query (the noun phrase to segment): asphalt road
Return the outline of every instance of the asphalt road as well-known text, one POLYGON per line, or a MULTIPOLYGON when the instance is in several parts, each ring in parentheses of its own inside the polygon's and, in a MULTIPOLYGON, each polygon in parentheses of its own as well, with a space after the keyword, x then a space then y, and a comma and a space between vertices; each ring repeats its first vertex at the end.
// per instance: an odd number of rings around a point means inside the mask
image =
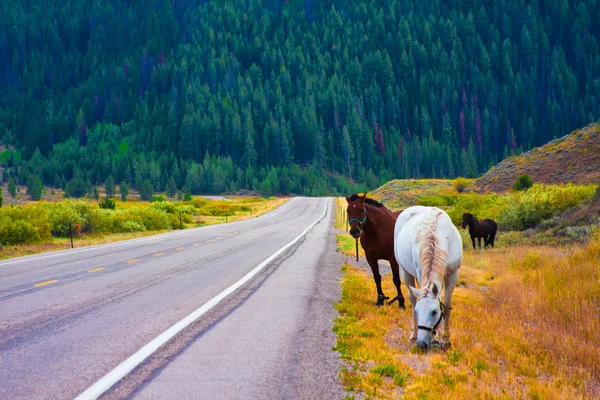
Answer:
POLYGON ((327 199, 295 198, 279 208, 252 220, 175 232, 105 245, 26 257, 0 262, 0 399, 54 399, 85 398, 197 399, 264 398, 343 398, 337 376, 340 367, 337 355, 331 349, 336 341, 331 329, 335 312, 333 305, 339 298, 341 256, 335 252, 335 239, 332 226, 332 201, 327 199))

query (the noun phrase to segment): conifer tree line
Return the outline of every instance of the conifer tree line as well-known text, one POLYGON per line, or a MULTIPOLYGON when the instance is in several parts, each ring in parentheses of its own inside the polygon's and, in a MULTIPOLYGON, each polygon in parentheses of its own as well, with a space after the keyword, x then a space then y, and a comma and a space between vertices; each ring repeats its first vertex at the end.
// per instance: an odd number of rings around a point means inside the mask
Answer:
POLYGON ((94 186, 107 184, 113 194, 121 183, 141 191, 212 193, 250 189, 266 194, 289 193, 320 195, 376 186, 392 178, 477 176, 505 157, 523 152, 600 118, 600 0, 333 0, 190 0, 10 1, 0 3, 0 137, 6 149, 0 156, 4 168, 3 180, 39 187, 38 183, 66 189, 72 196, 91 192, 94 186))

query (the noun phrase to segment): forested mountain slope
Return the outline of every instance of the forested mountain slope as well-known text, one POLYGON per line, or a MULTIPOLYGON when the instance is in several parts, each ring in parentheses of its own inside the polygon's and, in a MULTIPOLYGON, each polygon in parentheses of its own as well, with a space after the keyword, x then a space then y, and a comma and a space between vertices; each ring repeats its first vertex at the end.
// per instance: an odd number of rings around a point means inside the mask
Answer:
POLYGON ((109 177, 138 187, 148 180, 157 191, 169 185, 197 192, 216 192, 244 188, 259 189, 265 193, 284 192, 323 194, 332 188, 348 190, 345 177, 374 187, 390 178, 476 176, 505 157, 545 143, 600 118, 600 23, 600 0, 493 0, 334 0, 221 0, 150 0, 60 1, 8 0, 0 3, 0 139, 11 148, 1 155, 5 176, 23 184, 38 175, 45 184, 63 187, 74 178, 88 186, 101 183, 109 177))

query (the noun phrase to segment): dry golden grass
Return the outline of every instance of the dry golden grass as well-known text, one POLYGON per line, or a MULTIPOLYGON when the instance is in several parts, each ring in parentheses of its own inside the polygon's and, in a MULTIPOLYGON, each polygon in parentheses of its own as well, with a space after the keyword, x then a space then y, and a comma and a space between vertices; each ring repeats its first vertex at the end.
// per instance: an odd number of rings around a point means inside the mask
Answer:
MULTIPOLYGON (((66 250, 71 248, 70 239, 66 238, 54 238, 49 242, 34 244, 11 246, 2 246, 0 249, 0 259, 4 259, 35 254, 52 251, 66 250)), ((73 247, 78 248, 126 240, 168 232, 164 230, 159 231, 150 231, 130 233, 119 233, 103 235, 82 235, 81 240, 76 234, 73 239, 73 247)))
MULTIPOLYGON (((338 336, 337 348, 347 361, 341 372, 341 377, 350 397, 426 399, 513 399, 517 398, 558 399, 598 398, 600 394, 600 320, 598 316, 600 305, 600 236, 596 236, 586 247, 569 249, 538 246, 523 246, 490 250, 483 252, 466 250, 459 276, 459 287, 455 290, 451 328, 452 348, 445 352, 419 353, 409 346, 410 311, 401 311, 394 307, 376 308, 373 303, 376 292, 370 273, 346 264, 341 302, 337 306, 340 316, 334 325, 338 336)), ((382 279, 384 291, 394 291, 391 279, 382 279)), ((346 253, 353 256, 353 250, 346 253)))

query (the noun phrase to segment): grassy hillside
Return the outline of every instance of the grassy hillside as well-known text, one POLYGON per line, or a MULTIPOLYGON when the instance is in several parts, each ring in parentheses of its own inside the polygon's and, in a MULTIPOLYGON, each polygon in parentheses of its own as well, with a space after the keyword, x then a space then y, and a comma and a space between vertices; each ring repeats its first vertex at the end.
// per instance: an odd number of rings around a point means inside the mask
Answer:
POLYGON ((600 183, 600 123, 595 123, 549 143, 518 156, 506 159, 491 169, 474 183, 474 188, 480 192, 504 192, 510 189, 520 175, 527 174, 536 182, 551 184, 570 183, 583 184, 600 183))
POLYGON ((457 194, 456 190, 453 188, 451 180, 439 179, 428 179, 416 180, 412 179, 404 180, 393 180, 378 188, 368 193, 369 196, 382 202, 390 209, 401 209, 418 203, 418 200, 426 196, 444 194, 457 194))

